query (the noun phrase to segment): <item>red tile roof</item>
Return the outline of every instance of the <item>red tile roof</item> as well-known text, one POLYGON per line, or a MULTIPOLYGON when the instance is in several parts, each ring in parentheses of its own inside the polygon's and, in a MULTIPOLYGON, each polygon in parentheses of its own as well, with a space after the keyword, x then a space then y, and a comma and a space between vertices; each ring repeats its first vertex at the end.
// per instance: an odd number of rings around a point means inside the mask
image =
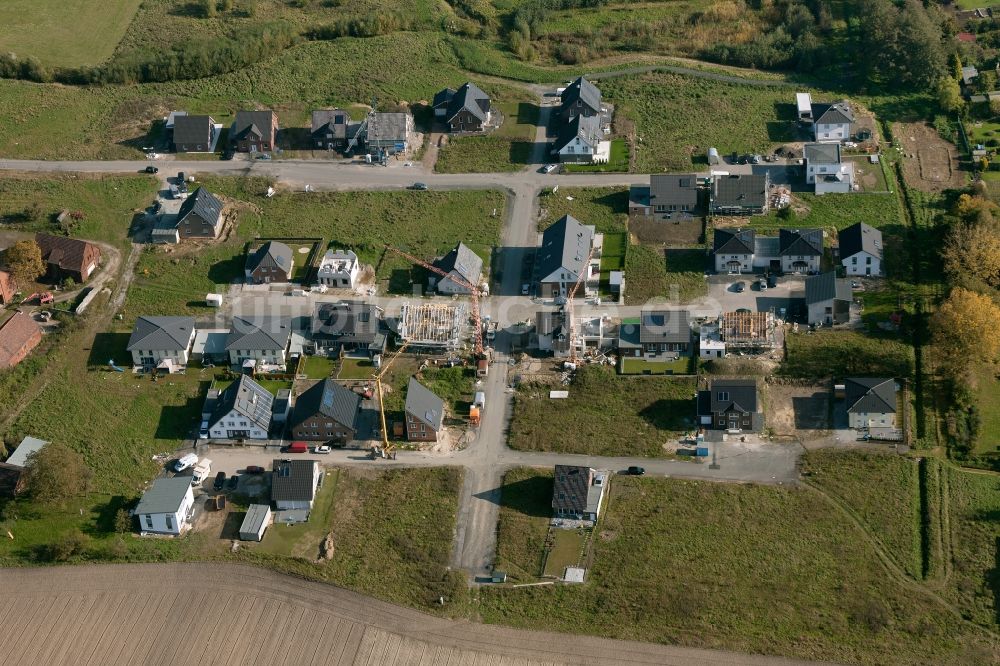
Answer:
POLYGON ((21 361, 41 340, 41 330, 30 315, 17 311, 13 316, 0 326, 0 368, 12 367, 21 361))

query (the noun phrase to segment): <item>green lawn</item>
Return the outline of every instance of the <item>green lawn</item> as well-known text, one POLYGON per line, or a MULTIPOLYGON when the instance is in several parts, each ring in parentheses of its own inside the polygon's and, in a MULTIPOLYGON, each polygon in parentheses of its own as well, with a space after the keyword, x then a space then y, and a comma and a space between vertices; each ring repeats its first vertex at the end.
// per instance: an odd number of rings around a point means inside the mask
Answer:
POLYGON ((45 66, 62 66, 71 67, 101 63, 112 55, 130 24, 142 0, 112 0, 98 7, 86 2, 63 2, 56 0, 4 0, 0 5, 0 42, 4 52, 13 52, 21 57, 34 56, 45 66))
POLYGON ((367 359, 362 359, 346 357, 340 361, 339 369, 336 375, 338 379, 370 379, 375 373, 375 369, 373 363, 367 359))
POLYGON ((544 576, 562 578, 566 568, 579 565, 586 537, 582 530, 556 529, 551 531, 552 545, 545 560, 544 576))
POLYGON ((305 374, 310 379, 325 379, 332 376, 337 366, 337 362, 325 356, 313 355, 303 356, 298 372, 305 374))
POLYGON ((616 138, 611 141, 610 154, 608 162, 604 163, 582 164, 567 164, 564 166, 566 173, 596 173, 619 172, 627 172, 629 167, 629 150, 627 141, 623 138, 616 138))
POLYGON ((1000 371, 994 364, 985 364, 976 369, 975 397, 978 414, 981 420, 979 433, 974 453, 994 455, 1000 453, 1000 385, 997 380, 1000 371))
POLYGON ((474 368, 470 367, 457 366, 452 368, 431 366, 421 372, 421 380, 424 385, 445 401, 448 408, 453 416, 463 417, 467 415, 474 396, 476 376, 474 368))
POLYGON ((318 554, 318 546, 329 531, 332 517, 335 509, 334 502, 341 478, 350 476, 346 470, 335 469, 325 471, 320 489, 317 494, 308 521, 301 524, 284 524, 276 522, 269 526, 261 543, 252 546, 255 550, 290 558, 315 558, 318 554))
POLYGON ((694 383, 692 379, 660 377, 642 378, 618 377, 612 368, 600 366, 583 366, 569 386, 527 385, 520 387, 516 393, 509 442, 514 449, 619 456, 635 455, 665 456, 664 445, 675 440, 678 432, 694 425, 694 383), (569 390, 569 399, 551 399, 547 396, 552 388, 569 390), (573 423, 573 428, 566 428, 565 423, 573 423))
POLYGON ((793 196, 807 209, 808 213, 795 216, 793 220, 781 219, 776 212, 751 218, 750 225, 759 232, 792 227, 824 228, 831 234, 861 221, 882 230, 883 234, 902 235, 903 222, 897 196, 893 194, 861 193, 829 194, 818 196, 806 193, 797 193, 793 196))
POLYGON ((948 484, 950 501, 951 545, 953 571, 948 581, 947 592, 951 600, 962 608, 964 613, 974 621, 995 630, 998 625, 996 596, 1000 590, 997 568, 997 559, 1000 552, 1000 476, 989 473, 978 473, 947 466, 942 473, 948 484))
POLYGON ((708 284, 705 276, 706 258, 705 251, 701 248, 667 248, 664 252, 664 257, 668 286, 667 291, 671 299, 675 299, 674 290, 676 290, 676 299, 682 302, 687 302, 706 295, 708 290, 708 284))
MULTIPOLYGON (((888 574, 860 531, 813 490, 649 478, 615 477, 606 510, 593 540, 593 562, 584 585, 481 589, 479 611, 485 622, 746 652, 851 663, 898 665, 989 663, 984 657, 991 641, 923 595, 899 583, 888 574)), ((515 530, 527 524, 533 531, 543 508, 543 487, 552 487, 549 478, 534 480, 525 472, 506 479, 498 547, 503 566, 511 565, 511 554, 528 565, 541 543, 515 530), (521 488, 531 492, 535 501, 522 500, 521 488)), ((995 567, 993 536, 979 550, 987 559, 975 561, 975 585, 981 585, 983 571, 995 567)), ((992 520, 990 535, 998 529, 992 520)))
POLYGON ((823 330, 810 333, 801 328, 799 333, 790 333, 786 337, 787 357, 780 369, 782 375, 808 378, 858 376, 882 376, 902 378, 911 377, 913 370, 914 360, 912 347, 896 340, 872 338, 856 332, 823 330))
POLYGON ((621 370, 622 374, 687 374, 691 373, 691 360, 683 357, 675 361, 649 361, 638 358, 622 358, 622 366, 621 370))
POLYGON ((552 514, 553 473, 552 469, 542 470, 530 468, 512 468, 505 473, 502 488, 501 505, 498 520, 498 534, 495 569, 506 572, 510 582, 532 582, 541 577, 548 524, 552 514))
MULTIPOLYGON (((503 93, 501 101, 494 101, 494 106, 504 117, 503 126, 483 136, 449 137, 448 144, 441 148, 434 170, 440 173, 455 173, 506 172, 519 170, 530 162, 539 111, 537 103, 520 91, 503 93)), ((492 89, 488 86, 484 89, 489 93, 492 89)))

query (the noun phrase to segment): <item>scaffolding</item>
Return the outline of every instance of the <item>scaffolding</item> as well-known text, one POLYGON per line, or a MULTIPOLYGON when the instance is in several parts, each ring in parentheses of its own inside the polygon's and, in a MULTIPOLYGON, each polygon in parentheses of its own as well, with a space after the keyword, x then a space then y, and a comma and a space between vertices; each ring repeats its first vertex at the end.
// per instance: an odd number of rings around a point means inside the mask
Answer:
POLYGON ((758 350, 769 350, 775 348, 775 324, 773 315, 769 312, 728 312, 722 314, 719 319, 719 331, 721 339, 725 342, 727 350, 736 349, 747 351, 758 350))
POLYGON ((401 339, 407 342, 410 348, 454 350, 461 346, 463 329, 468 317, 465 305, 460 303, 451 304, 423 303, 418 304, 404 303, 401 308, 398 332, 401 339))

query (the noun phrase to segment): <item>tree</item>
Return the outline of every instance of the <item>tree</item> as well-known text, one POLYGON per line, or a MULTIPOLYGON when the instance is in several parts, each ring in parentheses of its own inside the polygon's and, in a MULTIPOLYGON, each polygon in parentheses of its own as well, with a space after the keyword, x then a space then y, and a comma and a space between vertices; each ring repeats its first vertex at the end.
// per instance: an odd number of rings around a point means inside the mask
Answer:
POLYGON ((124 534, 131 531, 133 524, 133 519, 125 509, 120 509, 116 512, 114 522, 116 534, 124 534))
POLYGON ((89 488, 92 473, 79 453, 62 444, 50 443, 28 457, 25 474, 26 488, 32 498, 44 504, 61 504, 70 498, 85 493, 89 488))
POLYGON ((995 334, 1000 325, 1000 308, 988 296, 958 287, 952 290, 948 298, 933 315, 930 321, 931 337, 943 370, 953 379, 960 380, 967 374, 972 365, 993 360, 1000 351, 1000 336, 995 334))
POLYGON ((921 0, 908 0, 899 15, 899 56, 898 63, 905 81, 920 85, 929 85, 946 74, 946 58, 941 27, 931 20, 921 0))
POLYGON ((33 240, 24 240, 16 243, 6 250, 4 257, 7 265, 16 282, 23 285, 33 282, 45 273, 46 269, 39 245, 33 240))
POLYGON ((942 77, 937 80, 936 89, 937 97, 939 104, 943 110, 950 112, 955 112, 962 108, 964 104, 964 100, 962 96, 960 87, 957 81, 949 77, 942 77))
POLYGON ((993 288, 1000 287, 1000 231, 995 224, 974 224, 959 222, 953 225, 947 236, 942 253, 945 270, 954 282, 962 283, 963 278, 969 277, 993 288))

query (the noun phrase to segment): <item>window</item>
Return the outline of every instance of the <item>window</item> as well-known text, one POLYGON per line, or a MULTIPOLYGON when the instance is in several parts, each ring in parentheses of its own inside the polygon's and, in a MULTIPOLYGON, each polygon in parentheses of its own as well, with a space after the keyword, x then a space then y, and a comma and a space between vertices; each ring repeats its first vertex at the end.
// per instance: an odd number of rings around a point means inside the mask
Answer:
POLYGON ((722 401, 724 402, 729 400, 729 393, 725 391, 719 391, 717 395, 717 400, 722 401))
POLYGON ((721 426, 725 426, 726 422, 724 417, 718 419, 718 425, 721 426))
POLYGON ((872 262, 872 258, 870 257, 866 257, 866 264, 870 265, 872 262))
POLYGON ((851 263, 854 265, 858 264, 857 263, 857 258, 855 255, 852 259, 851 263))
POLYGON ((173 520, 173 516, 169 515, 165 515, 166 526, 168 530, 173 530, 174 528, 173 520))
POLYGON ((152 529, 153 527, 152 519, 151 515, 146 514, 148 515, 145 515, 145 520, 147 529, 152 529))

